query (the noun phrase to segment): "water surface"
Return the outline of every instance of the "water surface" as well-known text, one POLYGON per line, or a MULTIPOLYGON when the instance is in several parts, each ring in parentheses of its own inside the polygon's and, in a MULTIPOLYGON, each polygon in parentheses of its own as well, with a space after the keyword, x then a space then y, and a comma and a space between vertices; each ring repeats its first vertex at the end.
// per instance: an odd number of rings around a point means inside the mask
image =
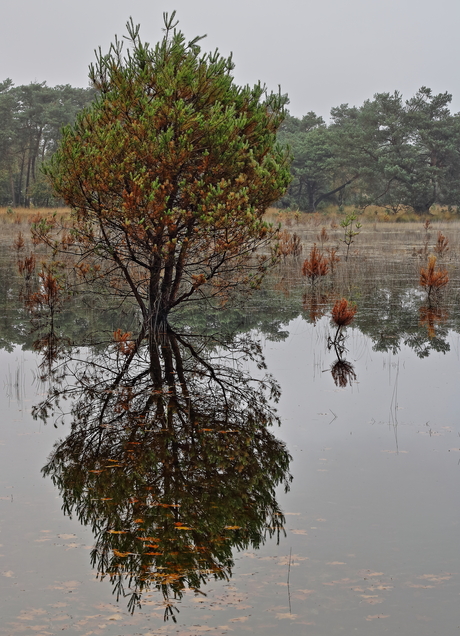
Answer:
MULTIPOLYGON (((183 634, 309 634, 316 636, 387 634, 416 635, 453 634, 459 631, 459 513, 460 429, 458 422, 460 365, 455 292, 433 315, 426 314, 424 297, 401 275, 396 285, 370 278, 353 326, 349 328, 344 357, 349 366, 339 377, 330 373, 337 356, 328 347, 330 298, 320 299, 312 320, 312 296, 302 299, 303 291, 288 295, 263 293, 228 319, 261 343, 267 369, 281 386, 281 397, 277 408, 281 423, 268 428, 270 437, 244 449, 235 442, 236 453, 217 449, 196 472, 188 470, 189 487, 180 495, 192 515, 194 503, 185 497, 192 487, 205 488, 202 471, 211 470, 220 453, 227 463, 215 472, 207 491, 213 505, 196 500, 196 510, 202 511, 195 528, 203 547, 208 537, 206 558, 219 559, 219 577, 208 566, 201 583, 174 600, 153 587, 142 591, 139 606, 131 614, 129 585, 117 602, 109 575, 100 581, 100 563, 93 569, 90 559, 98 539, 92 527, 98 518, 105 538, 111 505, 90 509, 87 526, 79 522, 75 507, 71 516, 62 512, 67 496, 82 497, 64 484, 59 488, 41 473, 56 442, 70 439, 70 417, 57 428, 32 418, 31 409, 43 399, 49 386, 38 381, 40 357, 28 350, 30 340, 14 312, 9 349, 0 352, 3 383, 0 440, 0 562, 2 634, 183 634), (230 483, 245 498, 238 453, 247 453, 246 467, 257 465, 266 471, 266 485, 257 470, 258 493, 263 501, 257 520, 252 511, 215 505, 230 483), (292 456, 288 469, 293 477, 288 493, 281 482, 271 499, 272 475, 261 459, 265 442, 273 454, 285 452, 292 456), (224 546, 233 547, 233 558, 228 561, 218 544, 225 528, 224 546), (284 529, 279 533, 273 528, 277 514, 284 529), (229 476, 219 486, 219 473, 229 476), (263 531, 262 515, 271 529, 263 531)), ((195 411, 200 414, 200 430, 211 429, 223 412, 204 407, 210 393, 192 383, 195 411)), ((238 367, 245 379, 265 375, 250 355, 238 367)), ((120 482, 103 483, 93 471, 84 484, 93 488, 111 488, 112 500, 120 482)), ((240 441, 248 421, 239 417, 235 401, 232 429, 240 441)), ((213 347, 213 364, 224 369, 223 349, 213 347)), ((117 543, 102 543, 110 558, 117 543)), ((93 499, 101 502, 102 489, 93 499)))

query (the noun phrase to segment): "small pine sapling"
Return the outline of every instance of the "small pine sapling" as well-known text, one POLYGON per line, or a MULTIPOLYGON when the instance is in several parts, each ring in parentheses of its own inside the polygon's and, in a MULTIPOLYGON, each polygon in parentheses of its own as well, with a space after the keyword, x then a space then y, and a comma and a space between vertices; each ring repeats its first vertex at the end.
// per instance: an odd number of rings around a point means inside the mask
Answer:
POLYGON ((358 213, 354 212, 349 214, 341 221, 340 225, 344 230, 344 236, 340 239, 347 247, 346 253, 345 260, 348 261, 349 250, 351 245, 354 241, 355 237, 359 235, 362 227, 362 225, 357 219, 357 214, 358 213))
POLYGON ((319 278, 326 275, 329 270, 329 261, 321 252, 314 243, 309 256, 304 262, 302 268, 302 274, 308 277, 313 287, 319 278))
POLYGON ((317 239, 320 244, 321 244, 321 248, 324 249, 324 243, 328 242, 330 237, 329 236, 325 227, 323 225, 321 232, 317 235, 317 239))
POLYGON ((331 272, 333 275, 334 271, 335 265, 340 262, 340 258, 337 255, 338 248, 334 247, 330 247, 326 249, 326 251, 328 255, 328 259, 331 272))
POLYGON ((436 269, 436 255, 431 254, 428 259, 428 263, 426 268, 420 268, 420 285, 427 290, 428 298, 429 302, 431 299, 433 294, 435 294, 448 283, 449 279, 447 270, 436 269))
POLYGON ((449 244, 449 239, 439 231, 438 234, 436 245, 435 244, 434 251, 439 255, 437 256, 441 257, 446 254, 446 253, 449 249, 448 242, 449 244))

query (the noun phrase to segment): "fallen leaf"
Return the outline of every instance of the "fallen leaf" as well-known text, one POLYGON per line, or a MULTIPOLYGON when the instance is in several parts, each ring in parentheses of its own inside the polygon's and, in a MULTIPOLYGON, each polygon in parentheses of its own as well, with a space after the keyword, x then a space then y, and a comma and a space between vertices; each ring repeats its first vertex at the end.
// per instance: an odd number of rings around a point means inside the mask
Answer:
POLYGON ((366 617, 366 621, 371 621, 375 619, 381 619, 386 618, 391 616, 389 615, 370 615, 366 617))
POLYGON ((278 613, 274 616, 276 616, 276 618, 281 620, 284 619, 289 619, 293 620, 297 618, 297 616, 296 614, 286 613, 278 613))
POLYGON ((429 581, 437 583, 444 581, 450 580, 452 577, 452 575, 447 573, 444 575, 436 575, 428 574, 422 575, 416 578, 429 580, 429 581))
POLYGON ((113 549, 113 554, 118 557, 126 557, 126 556, 134 554, 135 553, 127 552, 122 552, 115 549, 113 549))

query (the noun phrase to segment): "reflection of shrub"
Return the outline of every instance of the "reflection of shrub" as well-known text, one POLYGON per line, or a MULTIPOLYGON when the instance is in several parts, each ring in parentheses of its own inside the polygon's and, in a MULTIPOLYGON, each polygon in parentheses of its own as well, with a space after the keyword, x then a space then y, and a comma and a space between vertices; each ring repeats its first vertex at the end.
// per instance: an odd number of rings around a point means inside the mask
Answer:
POLYGON ((428 294, 428 298, 430 298, 432 293, 438 291, 448 283, 449 279, 447 270, 436 270, 436 256, 431 254, 428 259, 428 263, 426 268, 421 268, 420 273, 420 285, 426 289, 428 294))
POLYGON ((311 295, 304 294, 303 299, 303 307, 309 314, 309 319, 312 324, 314 324, 327 313, 327 297, 323 295, 318 295, 316 292, 311 295))
POLYGON ((436 324, 441 323, 446 321, 448 316, 448 311, 444 310, 437 307, 420 307, 419 311, 420 317, 420 324, 426 326, 429 339, 436 337, 436 324))
POLYGON ((329 270, 329 261, 321 252, 314 243, 309 256, 304 262, 302 268, 302 274, 310 279, 311 284, 314 285, 318 278, 326 275, 329 270))
POLYGON ((334 363, 331 367, 331 373, 335 383, 338 387, 345 388, 349 384, 351 385, 353 381, 355 381, 357 377, 352 364, 346 360, 338 359, 334 363))

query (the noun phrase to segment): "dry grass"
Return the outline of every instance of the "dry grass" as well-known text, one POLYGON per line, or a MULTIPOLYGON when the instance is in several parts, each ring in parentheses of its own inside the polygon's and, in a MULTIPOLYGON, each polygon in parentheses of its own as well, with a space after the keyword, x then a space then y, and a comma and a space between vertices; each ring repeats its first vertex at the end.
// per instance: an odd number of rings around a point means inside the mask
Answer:
POLYGON ((22 231, 26 240, 29 238, 29 229, 33 219, 38 214, 45 216, 55 212, 59 218, 64 218, 68 216, 71 211, 67 208, 0 208, 0 244, 12 244, 17 238, 19 231, 22 231))
MULTIPOLYGON (((430 216, 430 223, 427 229, 424 217, 415 217, 415 220, 401 222, 398 216, 383 215, 382 210, 379 210, 379 215, 373 217, 368 214, 359 217, 362 227, 350 250, 350 261, 372 260, 374 262, 390 261, 397 262, 411 261, 418 264, 425 263, 429 254, 435 252, 439 254, 439 235, 442 235, 444 242, 448 242, 449 250, 443 250, 443 262, 456 261, 460 253, 460 220, 457 215, 449 218, 442 214, 430 216)), ((324 212, 311 214, 282 211, 270 207, 266 216, 268 221, 281 224, 282 229, 297 234, 300 238, 304 253, 309 253, 314 243, 318 241, 318 237, 327 235, 328 250, 333 249, 339 258, 345 255, 346 247, 343 242, 344 230, 340 226, 340 222, 349 210, 344 210, 340 215, 335 208, 332 212, 324 212)))
POLYGON ((460 217, 449 218, 430 216, 430 223, 425 225, 425 218, 418 217, 413 221, 402 222, 393 217, 382 220, 364 217, 360 231, 351 247, 348 262, 345 261, 346 245, 342 242, 344 231, 339 222, 345 217, 346 209, 339 216, 335 209, 331 214, 325 213, 295 215, 295 213, 271 209, 267 215, 270 220, 281 223, 281 228, 297 234, 300 238, 304 254, 308 254, 320 237, 324 238, 325 253, 330 263, 330 270, 327 275, 319 278, 315 287, 307 285, 302 273, 302 264, 296 259, 289 257, 279 265, 267 281, 267 287, 278 277, 286 296, 297 298, 301 293, 304 312, 314 321, 319 317, 330 311, 336 299, 342 297, 354 302, 365 311, 366 299, 376 296, 400 297, 404 298, 411 280, 415 296, 421 292, 420 282, 421 270, 425 268, 431 254, 436 254, 449 278, 449 284, 442 289, 438 301, 444 305, 460 303, 460 217), (331 253, 334 253, 334 266, 331 265, 331 253), (442 249, 439 238, 440 232, 442 236, 442 249))
MULTIPOLYGON (((347 248, 342 241, 344 230, 340 226, 340 222, 349 210, 338 213, 336 208, 311 214, 283 211, 271 207, 266 214, 267 220, 280 224, 289 236, 296 234, 301 242, 296 248, 297 255, 303 247, 303 254, 309 254, 315 242, 321 241, 330 265, 330 271, 325 278, 334 278, 337 284, 342 277, 345 297, 349 287, 360 278, 376 276, 382 271, 392 271, 397 278, 403 270, 412 272, 417 282, 421 267, 425 266, 429 255, 436 252, 449 273, 451 282, 460 277, 460 221, 459 217, 445 218, 446 214, 430 215, 428 228, 424 218, 403 222, 392 216, 384 215, 381 209, 373 216, 369 213, 360 219, 362 227, 350 250, 349 262, 345 264, 344 255, 347 248), (448 248, 440 255, 439 240, 440 232, 448 248)), ((0 245, 11 248, 14 255, 20 231, 26 246, 16 253, 22 258, 37 249, 31 244, 30 225, 35 215, 54 213, 53 209, 43 208, 17 209, 0 208, 0 245)), ((305 280, 301 274, 301 264, 297 258, 287 256, 284 275, 288 277, 287 283, 296 278, 305 285, 305 280)), ((69 216, 69 208, 59 208, 54 211, 60 218, 69 216)))

